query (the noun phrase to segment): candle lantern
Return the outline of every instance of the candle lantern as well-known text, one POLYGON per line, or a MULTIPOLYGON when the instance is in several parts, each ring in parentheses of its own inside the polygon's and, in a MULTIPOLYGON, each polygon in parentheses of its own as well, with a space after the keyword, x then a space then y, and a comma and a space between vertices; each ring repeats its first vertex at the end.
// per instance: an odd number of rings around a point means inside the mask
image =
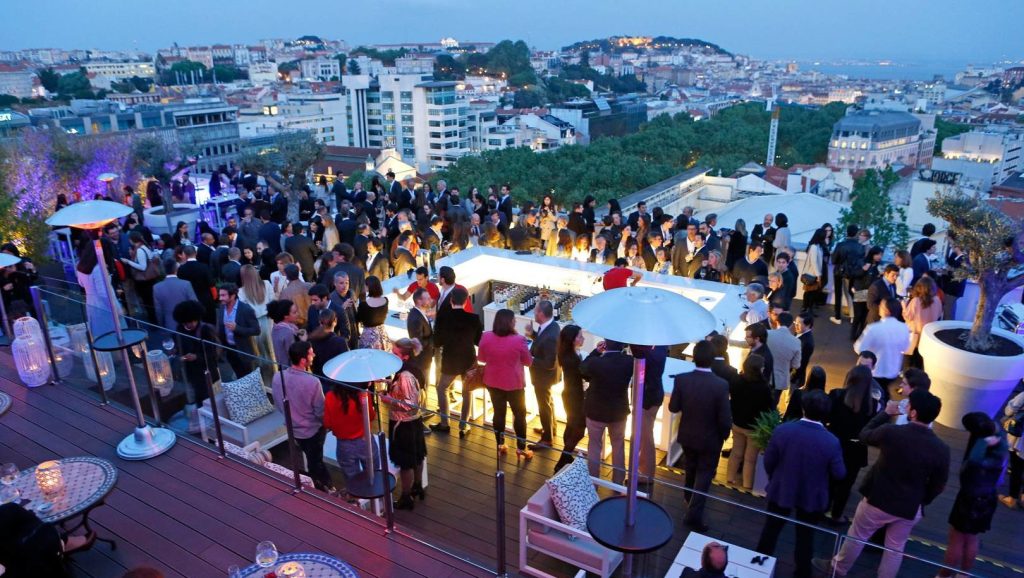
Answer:
MULTIPOLYGON (((116 375, 112 356, 110 352, 96 352, 96 363, 99 367, 100 379, 104 391, 110 391, 113 387, 116 375)), ((93 381, 97 380, 95 367, 90 353, 85 353, 82 358, 86 371, 87 380, 93 381)))
POLYGON ((14 357, 16 368, 20 379, 27 387, 37 387, 46 383, 51 378, 51 369, 47 355, 45 344, 42 339, 37 339, 31 335, 23 334, 16 337, 11 346, 12 353, 14 357))
POLYGON ((43 336, 40 325, 36 319, 28 316, 24 316, 14 321, 13 327, 13 333, 15 337, 23 335, 30 335, 39 341, 43 341, 43 336))
POLYGON ((165 353, 161 350, 153 350, 146 353, 149 369, 149 376, 154 389, 162 396, 169 395, 174 386, 172 370, 169 359, 165 353))
POLYGON ((42 493, 48 498, 52 498, 64 490, 65 484, 59 461, 51 461, 43 462, 36 467, 35 474, 37 485, 42 493))
POLYGON ((85 323, 68 326, 68 330, 71 348, 74 353, 87 354, 89 351, 88 332, 85 323))
POLYGON ((276 572, 276 575, 282 578, 306 578, 305 568, 298 562, 294 561, 290 561, 279 566, 276 572))
POLYGON ((74 366, 74 352, 69 348, 54 344, 53 347, 53 353, 58 372, 60 378, 64 379, 70 377, 73 372, 74 366))

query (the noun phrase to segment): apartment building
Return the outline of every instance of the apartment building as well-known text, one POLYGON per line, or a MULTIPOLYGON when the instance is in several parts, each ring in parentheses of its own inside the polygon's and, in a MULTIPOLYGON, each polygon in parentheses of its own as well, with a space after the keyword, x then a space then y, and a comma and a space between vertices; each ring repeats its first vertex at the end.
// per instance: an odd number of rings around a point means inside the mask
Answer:
POLYGON ((1024 160, 1022 160, 1022 147, 1024 147, 1024 135, 1019 132, 1001 131, 995 128, 989 129, 977 130, 946 138, 942 144, 942 156, 934 159, 932 165, 935 169, 962 174, 960 182, 965 185, 986 192, 1008 178, 1015 172, 1024 169, 1024 160))
POLYGON ((903 112, 885 112, 872 110, 855 112, 844 117, 835 124, 828 150, 828 167, 835 169, 848 169, 852 171, 871 168, 880 169, 897 163, 913 167, 930 165, 935 139, 934 131, 927 127, 918 116, 903 112))
POLYGON ((337 93, 315 94, 303 93, 301 94, 285 94, 280 102, 249 112, 241 112, 239 118, 239 132, 242 137, 261 136, 286 131, 306 130, 311 132, 319 142, 329 145, 348 146, 348 100, 343 94, 337 93))

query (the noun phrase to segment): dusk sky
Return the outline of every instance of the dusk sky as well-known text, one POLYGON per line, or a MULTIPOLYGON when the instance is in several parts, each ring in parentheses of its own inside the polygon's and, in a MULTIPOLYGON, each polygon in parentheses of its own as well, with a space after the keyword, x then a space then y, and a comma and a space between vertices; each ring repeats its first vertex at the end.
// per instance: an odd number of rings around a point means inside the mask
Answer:
POLYGON ((463 40, 523 39, 536 48, 556 48, 574 41, 618 34, 663 35, 700 38, 756 58, 819 59, 856 58, 953 63, 984 63, 1002 59, 1024 59, 1024 38, 1019 30, 1024 18, 1024 0, 994 0, 983 3, 943 0, 860 0, 840 3, 832 0, 646 0, 632 3, 619 0, 518 0, 511 2, 480 0, 285 0, 176 0, 172 2, 109 0, 86 2, 79 0, 13 0, 4 3, 4 31, 0 38, 0 50, 40 47, 119 49, 135 47, 149 51, 172 44, 253 43, 262 38, 286 38, 309 34, 347 40, 351 45, 436 40, 447 35, 463 40))

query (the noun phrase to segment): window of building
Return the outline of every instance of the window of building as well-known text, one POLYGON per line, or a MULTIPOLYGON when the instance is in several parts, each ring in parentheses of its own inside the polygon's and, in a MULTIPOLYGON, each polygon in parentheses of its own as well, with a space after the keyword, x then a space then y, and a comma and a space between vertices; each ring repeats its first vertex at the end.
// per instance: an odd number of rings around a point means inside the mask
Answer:
POLYGON ((410 91, 401 91, 400 94, 400 100, 403 102, 410 102, 412 99, 412 92, 410 91))

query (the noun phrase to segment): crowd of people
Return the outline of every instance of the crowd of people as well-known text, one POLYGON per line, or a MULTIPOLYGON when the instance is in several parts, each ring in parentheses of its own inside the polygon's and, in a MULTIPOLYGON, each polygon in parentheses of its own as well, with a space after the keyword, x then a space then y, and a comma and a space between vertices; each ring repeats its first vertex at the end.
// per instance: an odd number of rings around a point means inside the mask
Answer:
MULTIPOLYGON (((259 370, 281 411, 283 381, 287 384, 294 435, 316 487, 336 492, 322 456, 326 431, 338 438, 337 461, 344 477, 356 476, 372 464, 363 440, 363 390, 321 380, 324 362, 357 347, 392 351, 403 360, 402 370, 382 387, 389 420, 389 457, 401 470, 397 509, 411 509, 426 496, 421 480, 428 433, 449 434, 456 419, 459 437, 470 436, 468 401, 451 416, 456 381, 465 402, 475 388, 485 388, 495 408, 493 428, 499 454, 507 454, 505 415, 512 410, 516 461, 530 461, 536 451, 554 448, 558 431, 551 389, 561 380, 565 417, 556 472, 569 462, 586 434, 590 474, 600 476, 605 435, 610 439, 613 482, 625 476, 625 437, 634 354, 646 357, 640 480, 650 484, 655 470, 654 420, 664 397, 662 376, 669 347, 628 352, 624 345, 607 339, 584 356, 581 327, 556 323, 551 301, 539 300, 526 335, 517 332, 514 312, 502 309, 486 329, 451 267, 434 268, 435 259, 476 245, 523 251, 605 265, 605 290, 637 283, 648 273, 744 285, 747 355, 735 370, 728 359, 728 338, 714 333, 693 346, 696 371, 676 377, 669 409, 682 414, 679 431, 687 488, 707 493, 728 439, 728 484, 750 491, 760 450, 769 476, 768 511, 810 523, 848 524, 851 538, 833 560, 817 561, 845 575, 860 552, 858 545, 884 526, 886 547, 900 552, 914 523, 944 487, 950 465, 949 449, 930 429, 942 402, 931 393, 917 344, 924 325, 949 315, 964 286, 951 274, 965 259, 953 238, 941 257, 930 224, 909 251, 897 251, 893 263, 883 263, 885 249, 871 244, 871 232, 851 225, 839 241, 828 222, 812 233, 800 265, 786 214, 767 215, 749 231, 743 220, 722 229, 713 213, 697 220, 689 207, 675 217, 641 203, 628 215, 611 199, 600 218, 593 196, 564 209, 549 194, 514 211, 509 185, 459 192, 459 188, 387 178, 348 189, 342 179, 303 189, 296 197, 260 187, 254 175, 226 169, 215 175, 219 189, 233 188, 239 195, 219 232, 202 222, 195 232, 182 222, 173 233, 154 236, 141 225, 140 210, 103 229, 102 241, 115 292, 139 318, 197 339, 182 339, 180 353, 196 405, 207 398, 206 372, 217 382, 225 370, 239 378, 259 370), (844 301, 857 360, 840 387, 827 393, 825 369, 812 365, 816 313, 832 296, 832 323, 842 324, 844 301), (410 300, 406 338, 393 342, 383 327, 393 300, 410 300), (763 449, 752 435, 760 415, 778 409, 786 420, 763 449), (860 489, 863 497, 851 521, 843 514, 859 472, 868 465, 868 445, 881 449, 860 489), (525 371, 537 401, 539 426, 528 432, 525 371), (392 277, 408 278, 408 286, 385 295, 382 282, 392 277), (426 390, 436 390, 437 406, 427 411, 426 390), (259 356, 287 369, 272 375, 259 356), (800 288, 802 310, 790 313, 800 288)), ((1005 506, 1019 507, 1024 447, 989 418, 971 414, 963 421, 972 435, 962 466, 960 491, 950 517, 948 564, 968 571, 997 501, 996 485, 1009 453, 1012 488, 1005 506)), ((83 242, 77 272, 87 294, 102 291, 93 247, 83 242)), ((812 559, 811 531, 797 528, 797 575, 809 576, 812 559)), ((688 491, 686 524, 705 531, 703 495, 688 491)), ((773 555, 783 518, 770 518, 759 540, 758 551, 773 555)), ((894 576, 901 556, 885 554, 878 575, 894 576)), ((126 189, 124 203, 141 208, 139 194, 126 189)), ((5 303, 20 285, 3 286, 5 303)))

